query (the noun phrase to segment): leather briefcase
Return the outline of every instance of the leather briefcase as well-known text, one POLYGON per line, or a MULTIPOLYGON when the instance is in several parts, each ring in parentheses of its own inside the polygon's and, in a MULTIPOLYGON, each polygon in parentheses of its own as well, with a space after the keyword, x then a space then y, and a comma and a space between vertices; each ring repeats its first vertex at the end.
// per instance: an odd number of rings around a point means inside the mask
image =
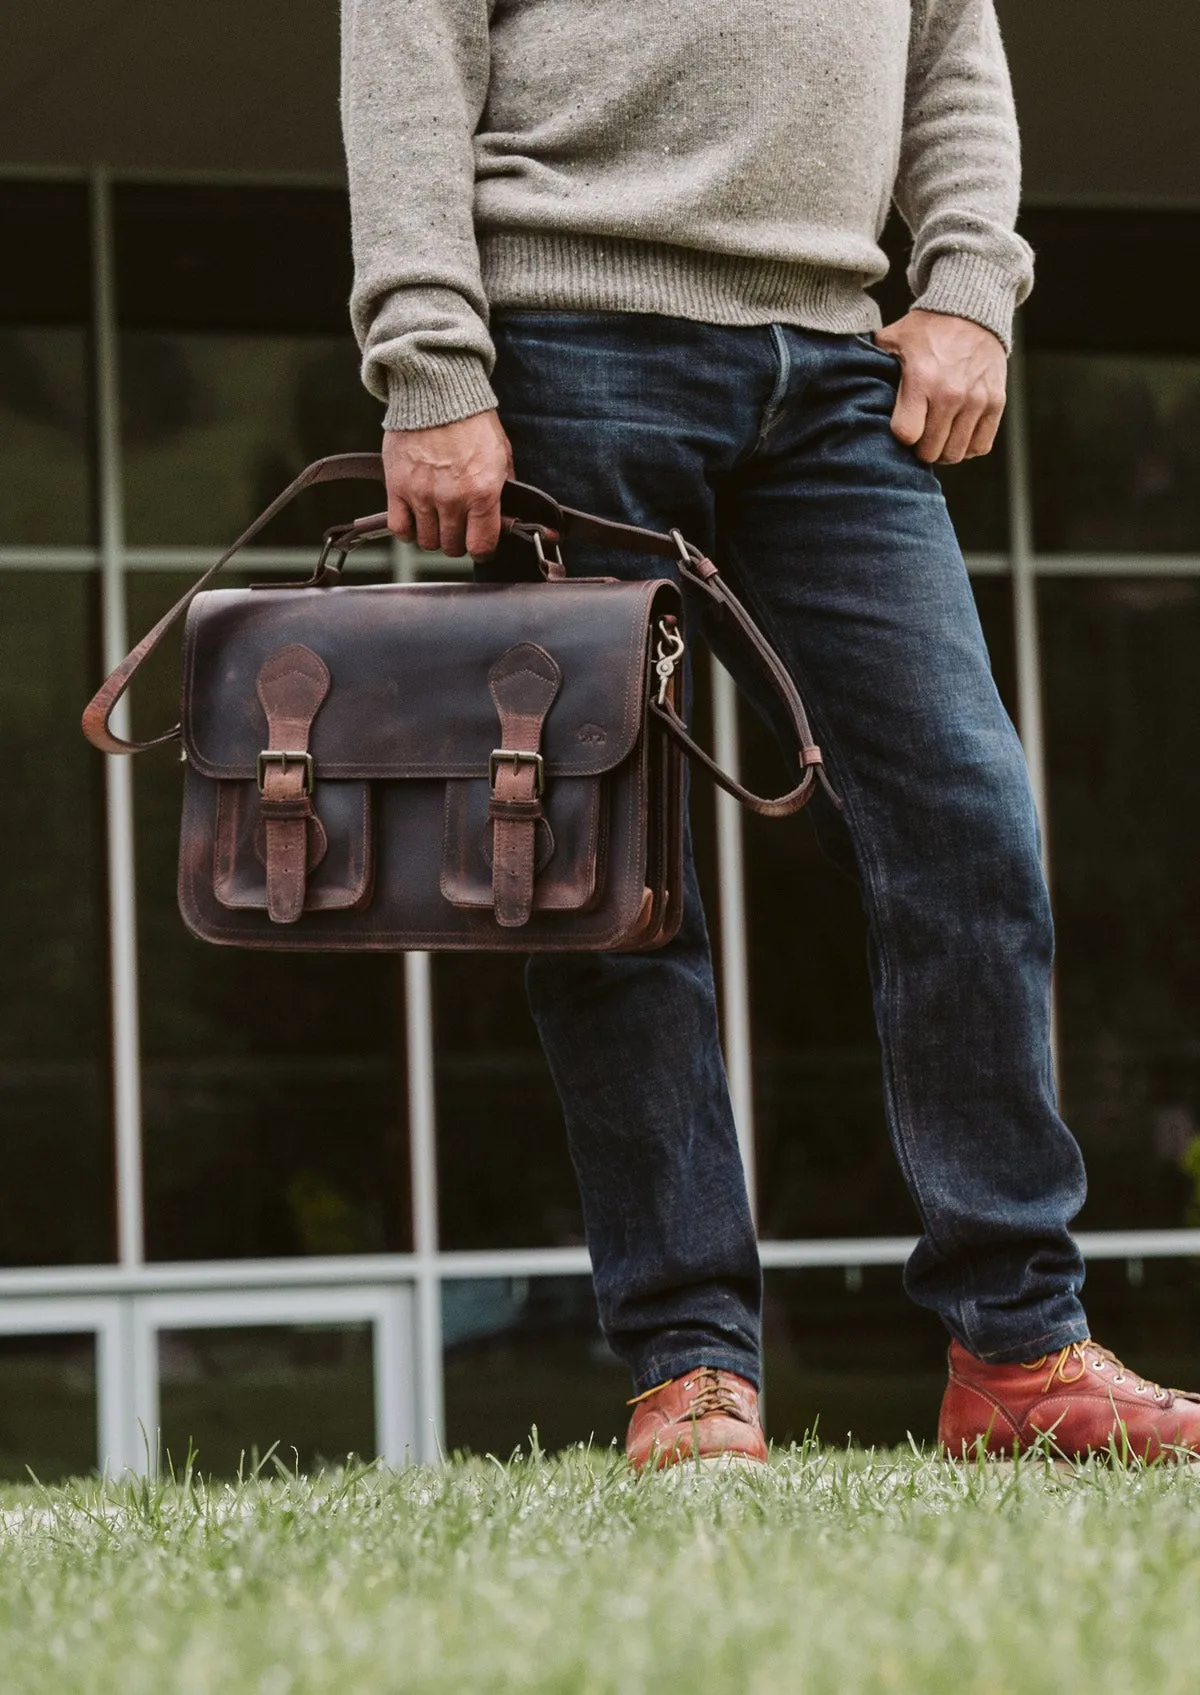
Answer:
POLYGON ((699 759, 723 786, 755 811, 781 817, 805 805, 822 773, 801 702, 787 673, 712 565, 677 533, 659 534, 573 511, 527 485, 505 485, 504 528, 541 568, 534 581, 341 585, 340 570, 351 548, 387 534, 382 514, 329 530, 314 575, 305 582, 216 591, 208 586, 223 566, 305 487, 341 478, 383 478, 379 455, 353 453, 311 464, 115 669, 83 714, 84 733, 102 752, 129 753, 180 738, 185 769, 178 893, 184 921, 199 938, 218 944, 277 950, 623 950, 652 948, 672 938, 681 920, 685 753, 699 759), (755 797, 730 778, 691 740, 680 713, 684 595, 698 597, 760 668, 792 726, 802 770, 799 785, 775 801, 755 797), (141 664, 186 611, 181 724, 148 742, 124 741, 109 728, 112 711, 141 664), (660 556, 674 571, 646 581, 567 577, 558 546, 571 536, 660 556))

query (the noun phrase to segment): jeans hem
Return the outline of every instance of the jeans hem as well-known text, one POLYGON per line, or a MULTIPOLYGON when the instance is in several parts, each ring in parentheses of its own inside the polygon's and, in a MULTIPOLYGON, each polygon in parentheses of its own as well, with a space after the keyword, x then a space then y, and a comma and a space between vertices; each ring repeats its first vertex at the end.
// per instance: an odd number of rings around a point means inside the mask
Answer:
POLYGON ((693 1347, 676 1353, 655 1355, 641 1368, 634 1372, 634 1395, 644 1394, 694 1370, 706 1367, 732 1372, 750 1382, 757 1392, 761 1387, 761 1368, 758 1359, 731 1351, 700 1347, 693 1347))
POLYGON ((995 1348, 985 1350, 964 1340, 963 1345, 977 1358, 985 1363, 995 1365, 1029 1363, 1069 1345, 1089 1339, 1090 1331, 1087 1320, 1081 1309, 1078 1318, 1061 1323, 1050 1330, 1016 1343, 1007 1343, 995 1348))

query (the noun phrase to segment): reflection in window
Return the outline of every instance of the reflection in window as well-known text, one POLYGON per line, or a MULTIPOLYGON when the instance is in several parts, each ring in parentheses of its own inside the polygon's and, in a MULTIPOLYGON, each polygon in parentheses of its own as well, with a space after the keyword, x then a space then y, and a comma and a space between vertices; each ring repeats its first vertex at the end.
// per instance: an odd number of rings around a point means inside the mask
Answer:
POLYGON ((1038 353, 1029 358, 1035 534, 1036 546, 1047 551, 1111 551, 1200 552, 1200 359, 1125 357, 1088 354, 1038 353))
MULTIPOLYGON (((186 933, 174 897, 183 773, 166 749, 139 759, 134 775, 148 1252, 157 1259, 356 1253, 406 1249, 409 1231, 402 959, 397 955, 276 954, 207 946, 186 933)), ((178 716, 178 652, 156 656, 134 703, 135 728, 143 735, 178 716)), ((139 631, 150 627, 187 579, 148 571, 130 579, 129 626, 139 631)))
POLYGON ((281 1464, 307 1471, 344 1462, 348 1454, 370 1459, 375 1453, 372 1327, 368 1323, 163 1329, 158 1336, 161 1450, 178 1471, 193 1449, 198 1470, 205 1475, 230 1476, 263 1460, 272 1446, 281 1464))
POLYGON ((1194 754, 1195 728, 1200 719, 1200 582, 1193 579, 1085 580, 1049 579, 1041 585, 1053 880, 1059 943, 1057 983, 1063 1096, 1066 1116, 1084 1146, 1089 1166, 1089 1199, 1083 1222, 1090 1228, 1174 1227, 1200 1223, 1200 880, 1196 850, 1200 827, 1200 772, 1194 754))
MULTIPOLYGON (((865 920, 856 883, 822 854, 809 818, 802 814, 786 821, 744 816, 760 1229, 768 1237, 827 1237, 914 1233, 918 1224, 889 1144, 884 1117, 880 1063, 867 965, 865 920)), ((1001 694, 1011 708, 1014 675, 1010 586, 1005 578, 977 579, 975 593, 1001 694)), ((768 734, 749 710, 743 716, 743 770, 751 788, 777 781, 780 761, 768 734)))
POLYGON ((97 1464, 95 1336, 90 1332, 81 1334, 0 1336, 0 1480, 28 1482, 31 1471, 40 1482, 49 1483, 93 1472, 97 1464))
MULTIPOLYGON (((337 452, 373 450, 380 442, 381 411, 360 383, 356 350, 350 335, 259 336, 138 330, 121 334, 121 390, 127 538, 131 545, 225 546, 311 461, 337 452)), ((310 543, 330 523, 379 509, 380 492, 353 485, 313 490, 275 521, 263 539, 275 546, 310 543)))
POLYGON ((19 327, 0 324, 0 461, 5 469, 0 481, 0 544, 79 545, 92 540, 92 503, 86 335, 81 329, 65 327, 19 327))
POLYGON ((0 1194, 0 1264, 37 1264, 104 1261, 112 1256, 113 1228, 108 1051, 107 936, 102 762, 79 733, 79 711, 97 682, 98 580, 88 572, 0 572, 0 742, 5 754, 0 792, 0 838, 4 843, 4 873, 0 880, 0 950, 6 963, 0 993, 0 1114, 4 1166, 0 1194))
POLYGON ((627 1369, 610 1353, 599 1331, 590 1279, 583 1277, 453 1280, 443 1284, 446 1434, 447 1449, 463 1449, 505 1457, 528 1442, 534 1425, 542 1448, 549 1450, 589 1440, 601 1445, 622 1438, 628 1416, 625 1401, 630 1392, 627 1369))

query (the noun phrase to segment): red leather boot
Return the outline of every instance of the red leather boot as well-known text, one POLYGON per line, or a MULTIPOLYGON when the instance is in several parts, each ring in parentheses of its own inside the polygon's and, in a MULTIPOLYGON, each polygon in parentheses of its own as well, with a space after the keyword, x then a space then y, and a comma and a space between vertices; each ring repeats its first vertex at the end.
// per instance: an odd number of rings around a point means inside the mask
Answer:
POLYGON ((1026 1363, 993 1365, 977 1359, 955 1340, 949 1350, 949 1381, 942 1404, 938 1430, 939 1445, 954 1457, 1005 1456, 1030 1447, 1041 1436, 1048 1437, 1059 1457, 1071 1459, 1114 1449, 1118 1454, 1143 1460, 1191 1459, 1200 1453, 1200 1396, 1164 1388, 1129 1371, 1113 1353, 1088 1339, 1026 1363))
POLYGON ((761 1463, 768 1457, 758 1411, 758 1395, 752 1384, 734 1373, 710 1367, 698 1367, 637 1397, 626 1440, 626 1454, 634 1469, 660 1469, 683 1461, 761 1463))

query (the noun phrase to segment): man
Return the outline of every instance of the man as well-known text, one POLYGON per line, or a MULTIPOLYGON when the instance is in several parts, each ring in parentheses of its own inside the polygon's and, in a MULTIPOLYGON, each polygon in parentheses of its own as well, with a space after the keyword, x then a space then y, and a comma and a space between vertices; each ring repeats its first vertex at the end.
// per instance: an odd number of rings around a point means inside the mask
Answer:
MULTIPOLYGON (((391 528, 423 548, 486 557, 499 539, 498 492, 513 468, 566 503, 661 530, 676 526, 715 559, 799 680, 845 811, 817 825, 854 865, 866 904, 890 1135, 923 1225, 905 1284, 950 1330, 950 1378, 938 1433, 945 1447, 1006 1453, 1045 1432, 1072 1455, 1126 1437, 1140 1455, 1200 1447, 1200 1401, 1142 1382, 1091 1341, 1079 1294, 1085 1271, 1068 1229, 1085 1196, 1081 1154, 1056 1110, 1048 1051, 1052 926, 1023 755, 994 688, 966 574, 932 468, 989 452, 1002 414, 1013 312, 1031 288, 1031 253, 1015 232, 1020 163, 1010 84, 991 0, 343 0, 343 108, 357 267, 352 309, 368 387, 387 403, 384 449, 391 528), (893 199, 913 232, 913 310, 883 330, 867 288, 887 267, 877 239, 893 199)), ((704 917, 690 869, 680 936, 649 956, 535 957, 527 972, 531 1006, 564 1105, 606 1338, 633 1371, 635 1400, 627 1447, 635 1466, 727 1454, 766 1457, 758 1416, 760 1271, 723 1070, 704 917)), ((627 561, 579 553, 570 567, 630 570, 627 561)))

